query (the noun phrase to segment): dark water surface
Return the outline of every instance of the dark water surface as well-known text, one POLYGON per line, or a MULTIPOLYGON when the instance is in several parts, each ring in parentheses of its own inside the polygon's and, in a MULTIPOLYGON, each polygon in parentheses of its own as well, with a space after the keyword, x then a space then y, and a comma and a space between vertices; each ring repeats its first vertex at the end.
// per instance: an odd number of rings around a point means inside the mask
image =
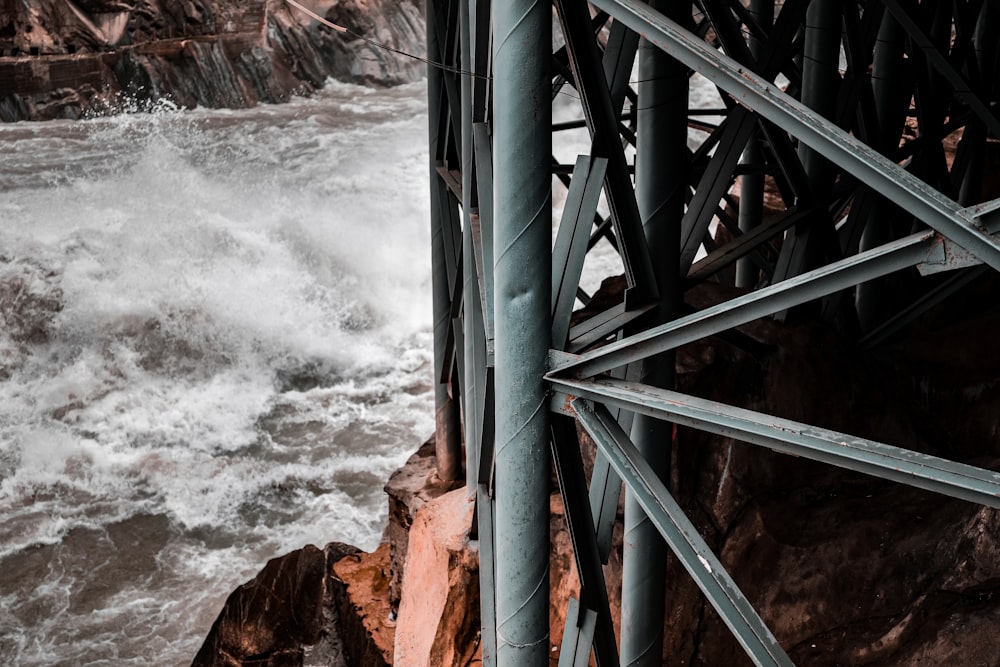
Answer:
POLYGON ((114 665, 189 664, 226 596, 271 558, 306 544, 340 540, 370 549, 378 542, 385 516, 384 480, 434 428, 430 382, 430 307, 424 95, 422 84, 382 92, 335 84, 313 98, 245 111, 170 110, 85 121, 0 125, 0 405, 0 665, 114 665))

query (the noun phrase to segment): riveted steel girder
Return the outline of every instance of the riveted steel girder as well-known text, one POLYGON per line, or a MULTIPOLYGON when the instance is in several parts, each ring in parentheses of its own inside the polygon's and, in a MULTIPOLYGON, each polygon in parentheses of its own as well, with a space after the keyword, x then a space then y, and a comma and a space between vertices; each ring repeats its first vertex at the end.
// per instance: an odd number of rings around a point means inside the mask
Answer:
POLYGON ((695 313, 646 330, 560 364, 551 370, 550 377, 563 376, 588 377, 647 357, 720 332, 877 277, 915 265, 942 251, 932 232, 921 232, 856 255, 695 313))

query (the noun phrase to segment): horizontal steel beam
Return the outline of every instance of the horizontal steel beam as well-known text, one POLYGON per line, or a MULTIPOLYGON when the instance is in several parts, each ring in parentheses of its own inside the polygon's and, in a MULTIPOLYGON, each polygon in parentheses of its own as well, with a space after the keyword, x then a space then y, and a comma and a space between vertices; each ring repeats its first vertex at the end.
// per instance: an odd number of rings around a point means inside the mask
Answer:
POLYGON ((987 234, 965 215, 958 204, 785 93, 780 88, 712 48, 704 41, 639 0, 592 0, 594 4, 727 92, 740 104, 749 108, 782 128, 946 237, 950 239, 996 270, 1000 270, 1000 242, 987 234))
POLYGON ((603 406, 592 406, 586 401, 576 399, 572 404, 578 419, 624 481, 663 538, 754 663, 760 666, 794 665, 787 655, 678 504, 614 419, 603 406))
POLYGON ((815 460, 1000 509, 1000 473, 854 436, 671 391, 627 381, 604 377, 590 380, 552 379, 553 389, 570 397, 581 397, 761 446, 777 451, 815 460))
POLYGON ((680 346, 780 311, 922 262, 931 254, 940 255, 941 247, 933 233, 928 231, 912 235, 814 270, 625 338, 569 360, 553 369, 551 375, 591 376, 680 346))

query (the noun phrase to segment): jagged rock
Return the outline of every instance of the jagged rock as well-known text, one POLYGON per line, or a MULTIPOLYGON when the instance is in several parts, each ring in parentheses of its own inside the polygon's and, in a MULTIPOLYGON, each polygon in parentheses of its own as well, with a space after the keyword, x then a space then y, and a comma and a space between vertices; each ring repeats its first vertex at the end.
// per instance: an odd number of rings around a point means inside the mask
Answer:
MULTIPOLYGON (((396 544, 407 544, 406 550, 396 550, 392 560, 391 582, 398 582, 403 603, 397 602, 399 613, 395 641, 397 664, 444 664, 455 665, 478 664, 480 660, 478 577, 478 543, 468 541, 473 503, 468 500, 464 487, 445 493, 433 473, 435 463, 433 441, 423 446, 403 467, 394 473, 387 487, 390 496, 391 518, 387 535, 392 534, 396 544)), ((565 614, 570 597, 579 597, 579 580, 565 521, 565 513, 560 495, 556 490, 550 497, 550 640, 555 660, 565 625, 565 614)), ((604 568, 609 587, 609 600, 616 629, 621 605, 621 561, 622 527, 620 523, 615 528, 609 562, 604 568)), ((585 463, 591 468, 596 448, 592 441, 582 434, 585 463)), ((363 604, 363 595, 354 597, 356 608, 363 604)), ((345 561, 337 566, 338 573, 351 564, 345 561)), ((366 612, 366 616, 377 616, 381 613, 366 612)))
POLYGON ((357 549, 349 545, 334 543, 321 550, 311 545, 270 561, 258 575, 232 593, 193 662, 191 667, 307 667, 311 665, 346 665, 334 601, 334 587, 337 582, 331 575, 333 565, 341 559, 358 553, 357 549))
POLYGON ((389 600, 394 613, 399 607, 402 591, 402 581, 409 543, 409 532, 418 511, 428 502, 456 488, 461 482, 450 483, 441 481, 436 474, 435 442, 431 439, 425 442, 407 461, 403 466, 392 474, 384 487, 388 498, 388 520, 383 539, 389 546, 391 557, 389 600))
POLYGON ((302 0, 301 4, 350 30, 349 34, 335 31, 281 0, 189 0, 175 3, 162 0, 133 0, 129 2, 64 2, 60 0, 33 0, 29 3, 0 2, 0 121, 78 118, 89 112, 146 107, 165 99, 181 107, 242 107, 286 101, 292 94, 307 93, 323 85, 329 77, 370 85, 393 85, 418 79, 424 71, 421 61, 400 54, 422 55, 424 49, 422 5, 418 0, 302 0))
POLYGON ((479 572, 478 551, 472 548, 468 538, 475 504, 463 487, 424 504, 419 510, 410 531, 395 641, 394 656, 398 664, 413 667, 433 667, 439 665, 469 665, 479 645, 479 572))
POLYGON ((389 581, 388 572, 390 565, 389 544, 382 543, 373 553, 360 553, 353 557, 342 559, 333 566, 338 585, 333 588, 347 660, 350 667, 389 667, 394 664, 393 650, 396 624, 391 620, 392 613, 389 602, 389 581))
MULTIPOLYGON (((1000 514, 992 509, 680 427, 670 486, 678 500, 797 665, 985 664, 982 657, 1000 651, 998 635, 982 635, 982 628, 1000 612, 996 581, 1000 581, 1000 514)), ((870 354, 845 346, 832 332, 802 316, 786 325, 766 319, 739 328, 745 339, 713 339, 681 348, 678 359, 680 388, 687 393, 990 468, 1000 467, 1000 451, 996 439, 1000 401, 995 371, 1000 359, 987 334, 998 315, 967 307, 958 300, 918 321, 900 342, 870 354), (945 340, 963 342, 940 364, 945 340), (977 403, 975 420, 962 417, 973 395, 977 403), (972 322, 962 314, 979 313, 972 322)), ((751 664, 735 641, 673 557, 669 561, 664 659, 694 665, 751 664)), ((730 295, 729 289, 705 285, 686 295, 699 309, 730 295)), ((980 304, 995 302, 996 283, 980 282, 963 297, 980 304)))

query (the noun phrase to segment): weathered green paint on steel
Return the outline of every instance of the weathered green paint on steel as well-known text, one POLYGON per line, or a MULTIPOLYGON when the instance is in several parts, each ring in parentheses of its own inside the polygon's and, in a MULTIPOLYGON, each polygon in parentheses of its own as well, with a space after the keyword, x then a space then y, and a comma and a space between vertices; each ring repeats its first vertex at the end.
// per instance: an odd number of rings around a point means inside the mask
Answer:
MULTIPOLYGON (((452 223, 448 218, 449 197, 437 173, 441 143, 445 139, 441 135, 442 119, 447 113, 443 107, 443 78, 440 71, 432 68, 428 73, 428 110, 430 161, 429 171, 430 191, 432 278, 434 321, 435 394, 435 447, 438 475, 445 480, 457 479, 461 472, 461 438, 458 406, 450 397, 448 384, 441 379, 451 375, 445 366, 450 364, 449 340, 453 346, 451 334, 451 271, 448 242, 451 234, 444 228, 452 223)), ((435 57, 439 55, 435 0, 427 0, 426 8, 428 18, 426 36, 428 53, 435 57)))
POLYGON ((660 480, 605 408, 591 405, 587 400, 575 399, 572 405, 581 423, 624 480, 669 546, 754 663, 760 666, 792 666, 792 662, 691 522, 660 480))
POLYGON ((556 391, 637 411, 701 430, 856 471, 1000 509, 1000 473, 855 436, 675 392, 605 377, 588 380, 552 380, 556 391))
MULTIPOLYGON (((656 260, 653 267, 659 298, 656 308, 636 323, 645 326, 667 322, 679 316, 682 290, 680 280, 681 226, 690 173, 687 145, 687 122, 689 79, 687 68, 647 41, 642 39, 639 48, 639 70, 636 157, 636 197, 650 254, 656 260)), ((658 667, 663 660, 667 545, 633 493, 627 489, 625 499, 622 586, 621 655, 623 665, 658 667)), ((663 421, 636 414, 631 427, 632 440, 654 473, 662 480, 669 479, 673 426, 663 421)), ((675 382, 675 352, 669 351, 640 361, 638 372, 641 382, 672 389, 675 382)), ((653 0, 651 4, 683 20, 685 11, 690 22, 689 7, 663 0, 653 0)))
POLYGON ((549 75, 552 30, 550 5, 539 0, 510 0, 493 4, 493 139, 502 150, 494 151, 494 181, 495 381, 496 401, 495 496, 496 612, 497 657, 500 667, 540 667, 548 664, 550 649, 548 624, 549 604, 548 550, 549 546, 549 426, 544 376, 550 340, 551 292, 551 173, 551 79, 549 75))
POLYGON ((628 337, 582 355, 570 362, 553 369, 551 375, 591 376, 685 344, 782 310, 847 288, 864 281, 915 265, 941 249, 932 232, 921 232, 792 278, 628 337))
POLYGON ((607 165, 606 158, 591 158, 587 156, 579 156, 573 174, 553 249, 552 310, 552 344, 557 349, 564 349, 569 335, 571 317, 587 251, 590 230, 596 212, 607 165))
POLYGON ((462 380, 466 483, 468 492, 474 497, 476 493, 478 472, 477 456, 479 451, 480 397, 484 388, 479 384, 481 355, 478 348, 486 346, 482 332, 482 313, 472 220, 474 193, 473 168, 474 161, 473 142, 472 77, 468 73, 472 71, 470 20, 470 3, 474 0, 457 0, 459 5, 460 64, 465 73, 461 75, 461 150, 463 234, 463 304, 462 315, 465 361, 462 380))
POLYGON ((477 507, 480 565, 479 569, 482 658, 484 667, 495 667, 497 663, 496 611, 496 594, 495 555, 494 545, 495 537, 495 503, 487 485, 480 483, 477 487, 477 507))
MULTIPOLYGON (((598 667, 617 667, 619 663, 616 639, 600 552, 597 544, 594 520, 590 512, 584 467, 574 419, 554 415, 552 422, 552 453, 565 511, 566 521, 580 580, 580 607, 594 614, 592 630, 584 629, 583 634, 589 633, 593 645, 595 661, 598 667)), ((589 664, 590 641, 586 642, 585 651, 580 637, 569 630, 571 612, 567 610, 567 631, 563 636, 562 653, 575 653, 577 663, 589 664), (567 638, 573 646, 567 646, 567 638)), ((588 621, 585 613, 583 621, 588 621)))
POLYGON ((493 262, 494 234, 492 156, 491 140, 487 123, 476 123, 473 130, 475 151, 479 209, 481 251, 484 258, 483 265, 483 291, 485 296, 484 311, 486 341, 488 365, 492 365, 494 350, 494 271, 493 262))

